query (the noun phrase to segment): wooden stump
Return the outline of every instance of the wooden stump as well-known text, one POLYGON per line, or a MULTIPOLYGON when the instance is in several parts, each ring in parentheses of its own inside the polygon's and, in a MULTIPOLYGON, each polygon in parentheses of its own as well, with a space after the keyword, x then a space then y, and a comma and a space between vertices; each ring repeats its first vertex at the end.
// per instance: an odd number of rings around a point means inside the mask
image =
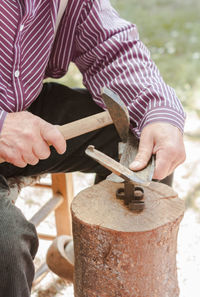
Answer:
POLYGON ((144 187, 145 199, 145 208, 143 212, 139 213, 133 213, 124 206, 123 201, 116 199, 115 193, 117 189, 123 185, 108 181, 104 181, 99 184, 86 189, 78 194, 72 203, 72 215, 75 258, 74 287, 75 293, 75 297, 179 297, 176 263, 177 239, 178 228, 184 212, 184 202, 178 198, 176 193, 169 187, 163 184, 157 183, 153 183, 148 187, 144 187))

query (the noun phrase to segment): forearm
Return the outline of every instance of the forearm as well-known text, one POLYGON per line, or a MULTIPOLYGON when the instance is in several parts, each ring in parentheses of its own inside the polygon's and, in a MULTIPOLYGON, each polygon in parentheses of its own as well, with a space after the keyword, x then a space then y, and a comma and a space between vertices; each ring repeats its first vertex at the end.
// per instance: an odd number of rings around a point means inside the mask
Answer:
POLYGON ((102 86, 106 86, 116 92, 125 103, 128 108, 131 121, 131 127, 133 132, 138 136, 140 136, 142 129, 147 125, 157 121, 167 122, 179 128, 183 132, 185 116, 183 109, 179 100, 176 95, 174 90, 165 83, 159 73, 156 66, 150 59, 145 52, 145 48, 138 40, 133 46, 133 47, 119 57, 115 57, 111 63, 95 73, 90 69, 83 74, 84 78, 84 83, 93 95, 94 100, 103 107, 100 94, 102 86), (128 62, 126 57, 127 55, 132 56, 128 62), (145 62, 148 58, 148 67, 145 66, 145 62), (138 56, 138 58, 134 58, 134 54, 138 56), (139 58, 139 56, 143 56, 143 60, 139 58))
MULTIPOLYGON (((180 102, 173 89, 168 86, 163 80, 155 64, 151 59, 148 49, 143 45, 139 38, 135 25, 129 23, 119 18, 116 13, 108 4, 103 10, 97 1, 93 1, 93 5, 89 15, 79 27, 77 36, 80 40, 81 46, 73 59, 83 74, 83 82, 92 94, 95 101, 102 107, 104 107, 101 97, 101 88, 105 85, 117 93, 128 107, 131 120, 131 127, 134 133, 139 137, 142 130, 148 124, 158 121, 168 122, 183 131, 185 115, 180 102)), ((99 2, 109 3, 106 0, 99 2)))

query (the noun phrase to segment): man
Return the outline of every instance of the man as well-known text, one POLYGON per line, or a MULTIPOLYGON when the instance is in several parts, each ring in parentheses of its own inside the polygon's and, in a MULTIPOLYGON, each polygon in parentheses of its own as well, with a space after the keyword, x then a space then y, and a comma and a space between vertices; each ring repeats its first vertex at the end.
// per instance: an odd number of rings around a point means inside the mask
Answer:
MULTIPOLYGON (((99 112, 105 107, 101 99, 100 90, 104 85, 117 92, 128 108, 131 119, 131 130, 140 140, 139 152, 130 168, 136 170, 144 168, 153 152, 156 156, 156 166, 154 178, 161 180, 173 172, 177 165, 184 161, 185 156, 182 136, 185 116, 181 105, 173 90, 164 83, 145 46, 140 42, 135 25, 121 19, 110 5, 109 0, 42 0, 9 0, 1 1, 0 8, 1 15, 0 28, 0 157, 8 162, 0 164, 0 174, 5 177, 36 175, 49 172, 63 172, 72 171, 95 172, 103 178, 109 173, 83 153, 88 144, 94 144, 97 148, 116 159, 119 138, 113 125, 68 141, 66 151, 66 143, 56 126, 99 112), (64 86, 53 83, 43 85, 43 78, 48 77, 58 78, 64 75, 71 61, 77 65, 83 75, 83 80, 86 90, 72 90, 64 86)), ((2 178, 0 206, 0 236, 1 240, 0 275, 0 297, 29 297, 34 272, 33 259, 37 250, 37 236, 33 225, 26 221, 22 214, 8 199, 8 190, 2 178)))

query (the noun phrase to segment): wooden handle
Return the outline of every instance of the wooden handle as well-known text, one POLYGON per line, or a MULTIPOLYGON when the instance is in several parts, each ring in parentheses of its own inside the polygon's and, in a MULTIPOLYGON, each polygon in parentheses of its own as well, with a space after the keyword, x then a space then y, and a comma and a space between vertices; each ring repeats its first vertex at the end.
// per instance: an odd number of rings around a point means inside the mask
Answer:
POLYGON ((100 113, 84 118, 59 127, 59 129, 66 141, 67 140, 68 140, 75 137, 98 129, 104 127, 113 123, 113 121, 108 111, 105 111, 100 113))
MULTIPOLYGON (((81 135, 98 129, 104 127, 113 123, 113 121, 108 111, 105 111, 100 113, 81 119, 58 127, 58 128, 62 134, 66 141, 70 139, 81 135)), ((5 161, 5 160, 1 158, 0 159, 0 163, 6 162, 5 161)))

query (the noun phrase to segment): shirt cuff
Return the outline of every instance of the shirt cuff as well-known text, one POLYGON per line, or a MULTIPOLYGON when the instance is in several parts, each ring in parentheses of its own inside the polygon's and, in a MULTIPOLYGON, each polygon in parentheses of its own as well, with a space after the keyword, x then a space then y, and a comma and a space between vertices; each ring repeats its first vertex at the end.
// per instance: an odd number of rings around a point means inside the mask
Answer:
POLYGON ((182 133, 184 132, 184 128, 185 120, 186 116, 185 113, 180 113, 176 110, 175 110, 170 107, 158 107, 147 111, 145 116, 137 127, 131 126, 131 129, 135 135, 139 138, 144 127, 148 125, 149 124, 156 122, 166 122, 172 125, 177 127, 182 133))
POLYGON ((6 118, 7 112, 3 110, 0 110, 0 133, 1 133, 5 118, 6 118))

